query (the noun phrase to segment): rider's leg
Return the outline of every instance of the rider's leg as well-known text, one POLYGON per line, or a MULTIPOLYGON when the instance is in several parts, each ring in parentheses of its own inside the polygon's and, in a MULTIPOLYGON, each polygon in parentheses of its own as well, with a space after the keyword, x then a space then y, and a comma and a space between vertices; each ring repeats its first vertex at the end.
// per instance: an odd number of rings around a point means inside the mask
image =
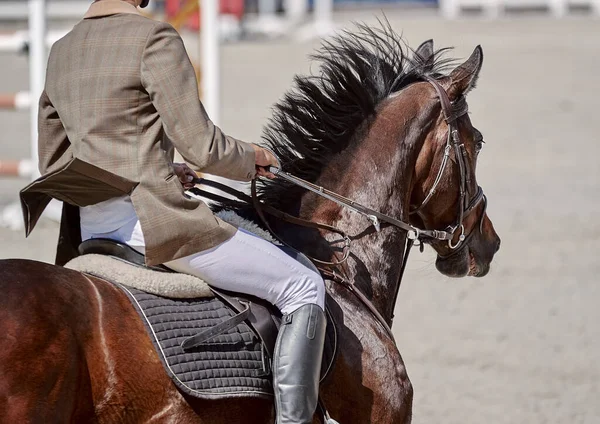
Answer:
POLYGON ((241 228, 231 239, 211 249, 165 263, 164 265, 179 272, 195 275, 203 279, 211 285, 221 289, 250 294, 266 300, 279 308, 283 314, 289 314, 305 304, 315 304, 324 309, 325 293, 324 284, 321 276, 290 257, 273 244, 241 228))
POLYGON ((314 304, 308 304, 299 308, 290 314, 284 315, 276 343, 273 364, 274 387, 276 404, 276 424, 311 424, 318 400, 320 370, 326 326, 326 319, 322 308, 314 304))
POLYGON ((244 230, 238 230, 233 238, 212 249, 164 264, 177 271, 196 275, 218 288, 251 294, 264 299, 278 307, 284 315, 275 348, 274 367, 274 385, 276 400, 276 424, 298 424, 311 423, 318 399, 318 387, 326 322, 324 312, 325 292, 323 280, 318 274, 297 262, 274 245, 244 230))

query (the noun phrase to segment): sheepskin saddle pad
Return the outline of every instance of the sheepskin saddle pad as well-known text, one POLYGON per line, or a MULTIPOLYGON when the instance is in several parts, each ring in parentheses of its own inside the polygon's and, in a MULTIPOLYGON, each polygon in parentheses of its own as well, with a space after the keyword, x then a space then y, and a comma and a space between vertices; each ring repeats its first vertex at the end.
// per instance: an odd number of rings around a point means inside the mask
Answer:
MULTIPOLYGON (((151 269, 143 266, 143 256, 136 252, 131 256, 122 245, 109 246, 107 251, 88 249, 65 266, 101 278, 114 284, 125 292, 139 314, 168 375, 181 391, 196 398, 211 399, 234 397, 273 397, 271 362, 280 319, 280 312, 266 302, 250 296, 216 290, 198 278, 161 269, 151 269)), ((321 374, 323 380, 332 367, 336 354, 337 336, 335 326, 328 309, 328 326, 321 374)))

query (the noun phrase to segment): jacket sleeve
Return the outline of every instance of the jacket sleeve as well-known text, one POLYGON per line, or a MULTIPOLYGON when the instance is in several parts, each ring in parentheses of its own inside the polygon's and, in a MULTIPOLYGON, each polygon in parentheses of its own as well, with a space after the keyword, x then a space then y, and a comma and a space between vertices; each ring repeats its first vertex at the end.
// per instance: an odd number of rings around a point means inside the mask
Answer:
POLYGON ((46 91, 44 90, 40 98, 38 116, 38 141, 39 171, 43 175, 53 171, 67 164, 72 158, 71 145, 66 132, 55 108, 50 100, 46 91))
POLYGON ((199 99, 197 82, 194 69, 190 61, 181 38, 173 27, 164 23, 157 23, 149 37, 143 54, 141 71, 142 83, 161 119, 166 134, 187 163, 197 170, 237 180, 246 181, 252 179, 255 174, 255 154, 253 148, 248 144, 227 136, 210 121, 204 108, 199 99))

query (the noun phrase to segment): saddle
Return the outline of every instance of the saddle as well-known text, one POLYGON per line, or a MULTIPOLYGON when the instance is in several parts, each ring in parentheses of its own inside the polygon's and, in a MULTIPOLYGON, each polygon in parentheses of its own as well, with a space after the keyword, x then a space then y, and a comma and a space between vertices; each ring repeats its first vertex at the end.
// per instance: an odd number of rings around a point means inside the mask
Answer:
MULTIPOLYGON (((281 318, 280 310, 265 301, 250 295, 225 291, 210 287, 210 294, 204 297, 184 298, 167 297, 141 290, 109 274, 95 272, 88 266, 75 265, 70 267, 110 281, 124 291, 140 316, 166 371, 178 388, 190 396, 205 399, 229 397, 271 397, 273 393, 271 370, 270 366, 281 318)), ((144 255, 126 245, 107 239, 92 239, 84 242, 79 246, 80 257, 75 260, 95 256, 112 262, 95 266, 106 268, 127 265, 133 273, 142 276, 141 272, 152 273, 152 278, 166 281, 170 279, 190 276, 179 274, 163 266, 146 267, 144 255)), ((321 376, 322 382, 332 368, 336 353, 337 335, 331 313, 327 310, 328 323, 321 376)), ((318 272, 312 263, 302 254, 285 247, 280 248, 306 266, 318 272)))

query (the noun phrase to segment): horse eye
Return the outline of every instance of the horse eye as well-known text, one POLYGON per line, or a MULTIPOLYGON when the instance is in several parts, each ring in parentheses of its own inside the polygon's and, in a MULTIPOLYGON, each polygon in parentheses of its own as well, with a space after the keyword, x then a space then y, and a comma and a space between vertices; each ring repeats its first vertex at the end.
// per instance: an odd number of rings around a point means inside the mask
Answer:
POLYGON ((476 152, 479 153, 482 149, 485 142, 482 140, 481 140, 477 142, 475 148, 476 152))

